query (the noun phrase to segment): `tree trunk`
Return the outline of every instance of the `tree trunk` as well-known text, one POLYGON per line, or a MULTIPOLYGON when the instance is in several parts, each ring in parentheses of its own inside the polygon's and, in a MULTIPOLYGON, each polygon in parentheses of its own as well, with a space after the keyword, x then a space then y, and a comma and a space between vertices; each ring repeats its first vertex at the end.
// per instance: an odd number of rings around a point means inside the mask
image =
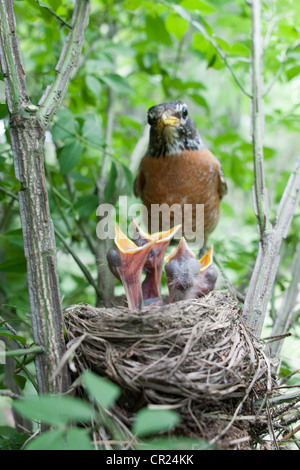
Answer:
POLYGON ((20 48, 16 32, 15 18, 13 10, 13 0, 0 0, 0 56, 1 66, 4 77, 7 104, 10 117, 10 133, 16 178, 20 183, 19 202, 24 244, 24 251, 27 262, 27 276, 33 333, 35 344, 43 347, 43 352, 36 355, 36 370, 39 393, 64 393, 68 386, 68 373, 67 366, 59 367, 65 347, 63 329, 63 318, 56 262, 56 248, 53 223, 50 216, 49 205, 44 172, 43 151, 46 130, 53 116, 61 104, 78 61, 84 38, 84 32, 89 16, 90 0, 76 0, 70 30, 56 67, 56 75, 51 85, 46 89, 38 107, 31 104, 26 88, 25 77, 20 48))
POLYGON ((56 378, 52 378, 53 373, 56 368, 64 350, 63 319, 58 278, 56 267, 56 250, 53 225, 50 215, 43 163, 44 131, 35 112, 23 111, 11 117, 10 133, 13 152, 16 177, 20 181, 21 189, 19 193, 20 212, 24 244, 24 252, 27 262, 28 283, 32 325, 35 343, 44 347, 46 354, 36 354, 36 368, 40 394, 66 391, 68 383, 67 369, 65 367, 56 378))

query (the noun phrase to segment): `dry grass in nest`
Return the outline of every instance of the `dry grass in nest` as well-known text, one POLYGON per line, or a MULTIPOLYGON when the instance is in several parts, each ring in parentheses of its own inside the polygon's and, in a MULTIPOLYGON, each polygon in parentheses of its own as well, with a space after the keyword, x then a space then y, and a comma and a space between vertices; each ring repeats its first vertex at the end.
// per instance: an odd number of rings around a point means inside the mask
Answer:
POLYGON ((137 312, 130 312, 126 307, 114 308, 94 308, 88 305, 76 305, 65 309, 65 320, 67 332, 71 342, 81 337, 81 341, 76 351, 77 360, 81 367, 88 368, 118 384, 123 391, 123 398, 119 403, 119 414, 127 425, 131 424, 135 412, 146 403, 158 404, 170 407, 182 415, 182 420, 177 432, 187 435, 200 436, 224 446, 232 445, 229 442, 238 442, 237 449, 249 446, 249 426, 251 420, 243 419, 243 415, 252 415, 251 402, 265 395, 271 387, 271 363, 265 355, 262 346, 245 327, 240 318, 240 306, 228 291, 216 291, 201 299, 179 302, 137 312))

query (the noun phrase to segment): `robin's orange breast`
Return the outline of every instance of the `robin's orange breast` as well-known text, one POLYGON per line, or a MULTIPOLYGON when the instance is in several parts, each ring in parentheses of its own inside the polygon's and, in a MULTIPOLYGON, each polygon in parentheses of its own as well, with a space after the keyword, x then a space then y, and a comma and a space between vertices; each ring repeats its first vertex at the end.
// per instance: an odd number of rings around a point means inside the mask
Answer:
POLYGON ((219 212, 220 197, 219 193, 220 177, 220 163, 209 150, 205 150, 195 151, 185 150, 179 155, 175 154, 157 158, 143 157, 140 167, 135 186, 135 191, 141 198, 148 211, 149 223, 151 220, 151 205, 155 204, 160 205, 165 203, 171 206, 178 203, 182 208, 182 213, 184 214, 183 205, 192 205, 193 230, 196 230, 196 204, 204 204, 204 225, 205 239, 213 231, 217 224, 219 217, 219 212))

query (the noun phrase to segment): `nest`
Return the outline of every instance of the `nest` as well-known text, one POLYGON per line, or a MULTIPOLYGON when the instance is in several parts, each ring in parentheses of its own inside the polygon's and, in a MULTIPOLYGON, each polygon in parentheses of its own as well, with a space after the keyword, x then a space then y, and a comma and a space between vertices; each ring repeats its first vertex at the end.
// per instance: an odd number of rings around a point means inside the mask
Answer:
POLYGON ((253 415, 252 402, 264 396, 271 387, 271 365, 260 344, 245 327, 240 317, 241 311, 239 304, 228 291, 216 291, 201 299, 178 302, 131 313, 126 307, 112 308, 94 308, 88 305, 76 305, 65 309, 65 323, 70 342, 82 337, 75 356, 81 368, 88 368, 114 382, 124 391, 118 403, 118 414, 126 425, 130 426, 136 412, 147 403, 163 405, 181 414, 181 423, 174 432, 192 436, 202 437, 223 446, 241 448, 250 448, 251 421, 240 417, 253 415))

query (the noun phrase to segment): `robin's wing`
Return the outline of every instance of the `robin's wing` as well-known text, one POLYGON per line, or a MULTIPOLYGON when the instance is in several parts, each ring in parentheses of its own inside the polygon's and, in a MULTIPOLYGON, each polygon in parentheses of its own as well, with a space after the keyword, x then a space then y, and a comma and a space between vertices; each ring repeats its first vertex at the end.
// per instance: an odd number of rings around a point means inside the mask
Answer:
POLYGON ((134 193, 136 197, 141 197, 143 192, 143 190, 145 183, 145 176, 143 171, 140 167, 136 178, 134 182, 134 193))
POLYGON ((228 189, 224 174, 221 166, 220 165, 219 174, 219 180, 218 191, 220 199, 222 199, 225 194, 226 196, 228 189))

